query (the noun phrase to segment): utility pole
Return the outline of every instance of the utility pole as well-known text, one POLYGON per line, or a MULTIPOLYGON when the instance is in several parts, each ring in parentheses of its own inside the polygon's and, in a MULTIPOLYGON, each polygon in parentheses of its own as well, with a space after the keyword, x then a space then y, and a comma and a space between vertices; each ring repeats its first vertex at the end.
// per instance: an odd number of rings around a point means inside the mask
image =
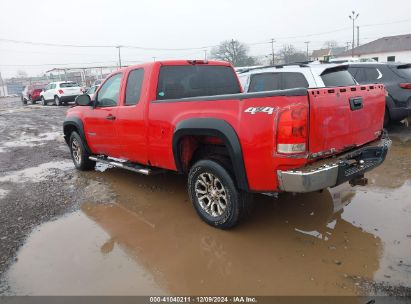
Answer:
POLYGON ((271 41, 271 46, 272 54, 271 52, 272 58, 272 65, 275 65, 275 58, 274 49, 274 45, 275 39, 272 38, 271 41))
POLYGON ((1 89, 0 92, 3 93, 1 94, 5 96, 6 94, 4 88, 4 84, 3 79, 0 71, 0 87, 1 89))
POLYGON ((118 50, 119 67, 120 68, 122 67, 121 56, 121 47, 123 46, 118 45, 120 46, 116 46, 116 47, 118 50))
POLYGON ((357 47, 361 46, 360 45, 360 35, 359 32, 360 34, 359 30, 359 26, 357 26, 357 47))
POLYGON ((354 57, 355 38, 355 20, 359 17, 359 13, 356 14, 354 10, 353 10, 351 15, 349 15, 349 17, 352 21, 353 26, 352 31, 352 57, 354 57))
POLYGON ((205 48, 204 53, 204 61, 207 61, 207 51, 205 48))
POLYGON ((307 61, 309 61, 309 45, 310 41, 306 41, 304 42, 306 45, 306 53, 307 61))

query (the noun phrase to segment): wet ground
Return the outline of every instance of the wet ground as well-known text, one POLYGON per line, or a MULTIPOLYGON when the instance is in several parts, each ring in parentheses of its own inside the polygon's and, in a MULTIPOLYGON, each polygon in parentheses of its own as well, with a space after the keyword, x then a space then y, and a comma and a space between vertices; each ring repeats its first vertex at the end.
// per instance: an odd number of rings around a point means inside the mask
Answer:
POLYGON ((78 172, 73 169, 68 150, 60 133, 66 107, 30 105, 24 107, 16 100, 0 99, 0 254, 1 294, 14 295, 132 295, 174 294, 181 295, 376 295, 411 295, 411 127, 394 126, 389 129, 394 143, 385 163, 367 175, 370 182, 366 187, 351 187, 347 184, 320 192, 301 195, 285 194, 276 199, 260 195, 255 197, 256 210, 248 221, 229 231, 216 230, 203 223, 196 215, 188 200, 184 177, 171 173, 148 177, 125 171, 100 166, 93 172, 78 172))

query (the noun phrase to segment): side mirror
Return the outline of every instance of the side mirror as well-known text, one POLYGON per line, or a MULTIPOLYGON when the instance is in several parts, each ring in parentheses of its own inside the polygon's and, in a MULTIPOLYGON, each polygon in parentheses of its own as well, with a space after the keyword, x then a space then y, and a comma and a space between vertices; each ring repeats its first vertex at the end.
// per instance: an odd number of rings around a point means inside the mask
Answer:
POLYGON ((89 95, 85 94, 77 96, 75 100, 75 104, 81 106, 87 106, 91 105, 91 100, 89 95))

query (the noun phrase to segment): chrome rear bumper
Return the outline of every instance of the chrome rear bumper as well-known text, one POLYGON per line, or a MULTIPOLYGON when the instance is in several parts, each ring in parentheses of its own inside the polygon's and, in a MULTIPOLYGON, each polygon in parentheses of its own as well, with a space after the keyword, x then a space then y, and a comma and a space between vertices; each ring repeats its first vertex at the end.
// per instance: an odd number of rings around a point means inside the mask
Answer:
POLYGON ((286 171, 278 170, 277 174, 279 182, 279 189, 286 192, 310 192, 320 190, 329 187, 333 187, 361 176, 366 172, 382 164, 387 154, 391 141, 388 137, 384 136, 378 140, 366 145, 343 154, 339 155, 319 161, 301 168, 286 171))

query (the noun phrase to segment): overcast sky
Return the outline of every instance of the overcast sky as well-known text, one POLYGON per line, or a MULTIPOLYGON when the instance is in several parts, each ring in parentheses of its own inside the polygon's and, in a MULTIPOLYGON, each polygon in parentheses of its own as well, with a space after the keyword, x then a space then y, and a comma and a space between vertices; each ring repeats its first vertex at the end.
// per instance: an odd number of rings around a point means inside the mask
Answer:
MULTIPOLYGON (((0 0, 0 71, 4 77, 15 76, 18 70, 26 71, 30 75, 37 75, 60 64, 71 66, 80 66, 117 64, 117 49, 113 47, 109 48, 87 48, 40 46, 7 42, 1 39, 47 43, 79 45, 128 45, 164 49, 200 48, 215 45, 226 39, 236 39, 249 45, 251 55, 268 55, 271 51, 271 45, 267 42, 272 38, 276 39, 275 48, 279 48, 284 44, 293 44, 297 49, 305 50, 304 41, 310 41, 309 49, 318 49, 328 40, 335 40, 343 46, 352 39, 351 22, 348 17, 352 9, 360 13, 357 23, 360 27, 360 42, 365 43, 383 36, 411 33, 411 0, 347 0, 343 1, 321 0, 281 1, 257 0, 211 0, 205 1, 173 0, 128 1, 118 0, 95 0, 45 1, 0 0)), ((133 62, 172 58, 204 58, 204 50, 181 50, 177 51, 129 49, 122 49, 122 57, 126 64, 133 62)))

